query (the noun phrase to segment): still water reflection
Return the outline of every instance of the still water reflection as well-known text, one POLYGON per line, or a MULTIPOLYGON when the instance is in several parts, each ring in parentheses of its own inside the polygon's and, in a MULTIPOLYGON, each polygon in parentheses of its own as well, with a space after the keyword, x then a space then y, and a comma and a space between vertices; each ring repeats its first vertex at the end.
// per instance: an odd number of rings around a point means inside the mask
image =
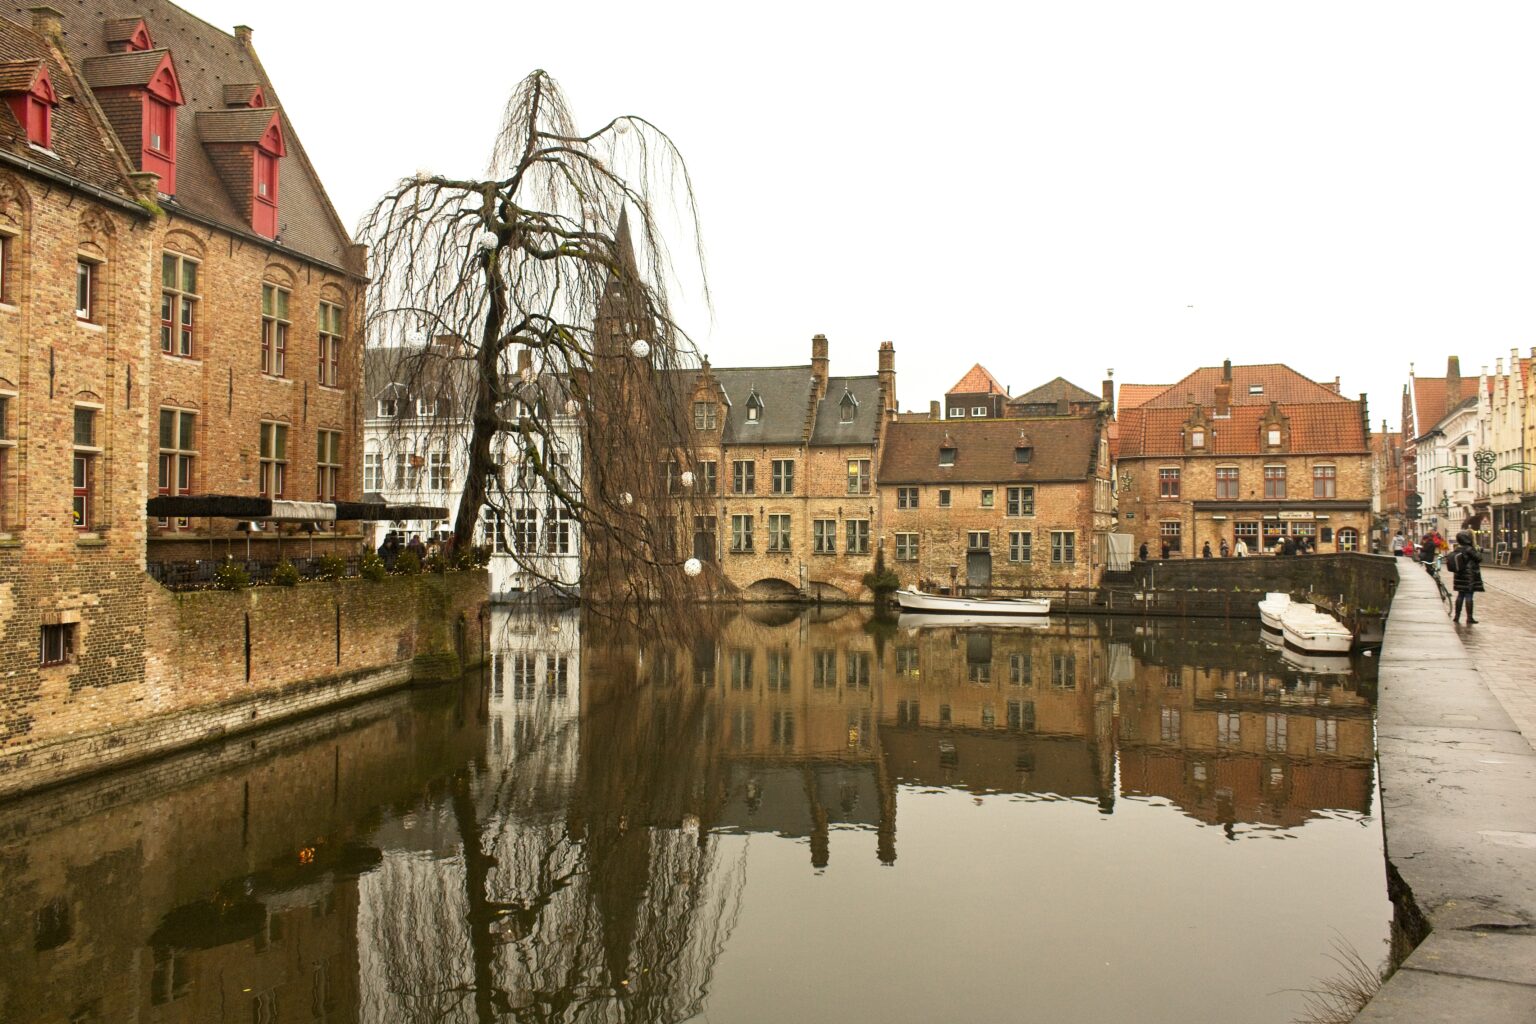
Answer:
POLYGON ((1058 619, 1045 628, 904 628, 870 622, 865 614, 739 616, 688 649, 615 643, 572 611, 536 619, 501 614, 493 624, 494 661, 459 687, 399 694, 0 809, 0 1019, 9 1022, 572 1021, 1290 1021, 1306 989, 1331 973, 1334 941, 1383 958, 1390 914, 1374 805, 1372 683, 1357 676, 1301 672, 1258 643, 1257 626, 1058 619))

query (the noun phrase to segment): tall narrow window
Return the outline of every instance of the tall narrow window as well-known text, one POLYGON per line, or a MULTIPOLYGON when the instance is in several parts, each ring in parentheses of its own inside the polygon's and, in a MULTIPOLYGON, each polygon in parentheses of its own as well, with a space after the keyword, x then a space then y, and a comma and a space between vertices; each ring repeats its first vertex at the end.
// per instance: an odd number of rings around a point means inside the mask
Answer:
POLYGON ((772 463, 772 494, 791 494, 794 490, 794 475, 795 464, 793 459, 774 459, 772 463))
POLYGON ((273 284, 263 284, 262 290, 261 372, 280 377, 286 375, 286 350, 289 326, 289 302, 290 294, 287 290, 273 284))
POLYGON ((754 549, 753 535, 754 525, 754 517, 749 514, 739 514, 731 516, 731 534, 730 551, 738 553, 751 553, 754 549))
POLYGON ((550 509, 546 517, 546 553, 553 555, 566 555, 572 553, 572 526, 573 518, 569 510, 559 507, 550 509))
POLYGON ((755 461, 749 460, 735 460, 733 464, 733 472, 732 489, 734 494, 755 494, 755 461))
POLYGON ((342 335, 342 313, 340 305, 320 301, 318 311, 318 381, 322 386, 339 387, 342 335))
POLYGON ((1006 515, 1012 517, 1034 516, 1035 500, 1035 488, 1031 486, 1016 486, 1006 488, 1006 515))
POLYGON ((1052 531, 1051 536, 1051 560, 1053 564, 1075 564, 1075 532, 1069 531, 1052 531))
POLYGON ((317 464, 316 483, 316 501, 327 502, 335 501, 338 495, 338 487, 341 468, 341 433, 337 431, 322 430, 317 432, 316 457, 317 464))
POLYGON ((1032 533, 1028 531, 1010 531, 1009 559, 1012 562, 1025 563, 1032 561, 1032 533))
POLYGON ((768 535, 768 545, 767 550, 771 553, 789 553, 791 549, 791 516, 787 514, 772 514, 767 517, 768 535))
POLYGON ((897 487, 897 508, 902 509, 919 508, 919 487, 897 487))
POLYGON ((260 426, 259 494, 263 497, 279 499, 285 497, 288 425, 279 423, 263 421, 260 426))
POLYGON ((96 320, 98 264, 84 258, 77 258, 76 292, 76 315, 78 320, 90 322, 96 320))
POLYGON ((277 227, 279 156, 258 147, 254 155, 254 203, 252 211, 253 229, 267 238, 275 238, 278 232, 277 227))
POLYGON ((899 562, 917 562, 919 554, 919 534, 910 532, 895 533, 895 559, 899 562))
POLYGON ((445 491, 449 488, 450 468, 449 456, 446 451, 439 450, 429 452, 427 465, 428 471, 428 489, 435 491, 445 491))
POLYGON ((871 459, 851 459, 847 461, 848 477, 848 494, 857 495, 866 495, 871 493, 871 459))
POLYGON ((1286 466, 1265 466, 1263 470, 1264 478, 1264 497, 1268 499, 1284 499, 1286 495, 1286 466))
POLYGON ((1318 498, 1336 498, 1336 467, 1332 465, 1318 465, 1313 468, 1313 497, 1318 498))
POLYGON ((15 304, 15 299, 12 294, 13 276, 12 268, 13 248, 13 236, 0 231, 0 304, 15 304))
MULTIPOLYGON (((159 444, 157 490, 160 495, 178 495, 191 493, 196 448, 195 439, 195 412, 171 408, 162 408, 159 412, 159 444)), ((177 519, 177 526, 187 526, 187 519, 177 519)), ((162 520, 162 525, 169 525, 168 520, 162 520)))
POLYGON ((1239 480, 1237 467, 1218 467, 1215 471, 1216 499, 1237 499, 1239 495, 1239 480))
POLYGON ((101 452, 98 436, 99 408, 76 407, 74 411, 72 516, 75 527, 83 531, 91 529, 96 512, 95 503, 96 491, 97 461, 101 452))
POLYGON ((10 420, 14 395, 0 393, 0 531, 10 525, 12 513, 10 501, 11 489, 10 477, 15 441, 10 420))
POLYGON ((533 555, 537 550, 537 541, 538 527, 536 510, 523 508, 513 511, 513 536, 516 554, 533 555))
POLYGON ((163 353, 181 357, 191 357, 194 351, 194 328, 198 295, 198 263, 187 257, 166 252, 162 257, 162 284, 160 346, 163 353))
POLYGON ((1178 499, 1180 495, 1180 470, 1176 468, 1162 468, 1158 470, 1159 486, 1159 498, 1164 499, 1178 499))
POLYGON ((383 456, 381 451, 376 449, 365 452, 363 463, 363 487, 366 492, 377 492, 383 489, 383 456))
POLYGON ((836 553, 836 543, 837 527, 836 520, 818 519, 813 521, 813 554, 831 555, 836 553))
POLYGON ((850 519, 845 522, 846 546, 848 554, 865 554, 869 552, 870 521, 866 519, 850 519))

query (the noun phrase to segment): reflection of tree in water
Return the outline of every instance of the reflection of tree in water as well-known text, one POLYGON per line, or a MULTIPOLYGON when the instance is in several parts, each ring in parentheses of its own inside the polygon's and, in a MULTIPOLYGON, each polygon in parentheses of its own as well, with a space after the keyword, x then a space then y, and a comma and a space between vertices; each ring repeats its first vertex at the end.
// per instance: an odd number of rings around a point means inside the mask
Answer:
MULTIPOLYGON (((720 865, 716 840, 696 828, 700 802, 712 791, 705 737, 703 696, 688 692, 651 700, 619 700, 599 707, 580 722, 580 766, 569 764, 572 718, 540 711, 514 726, 525 740, 503 766, 480 762, 465 768, 416 812, 414 841, 431 849, 417 854, 394 853, 370 881, 371 895, 360 926, 380 965, 366 984, 365 1021, 671 1022, 697 1015, 738 913, 745 860, 720 865), (566 807, 551 806, 549 785, 574 769, 566 807)), ((588 679, 606 671, 626 671, 617 660, 582 673, 588 679)))

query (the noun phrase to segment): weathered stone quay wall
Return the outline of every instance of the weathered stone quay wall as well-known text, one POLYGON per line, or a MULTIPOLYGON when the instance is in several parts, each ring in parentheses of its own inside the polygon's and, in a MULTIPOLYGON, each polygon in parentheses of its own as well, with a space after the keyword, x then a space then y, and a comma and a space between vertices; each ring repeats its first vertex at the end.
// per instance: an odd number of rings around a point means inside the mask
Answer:
POLYGON ((483 570, 367 581, 359 579, 237 591, 172 592, 145 580, 144 673, 124 672, 116 685, 40 687, 27 710, 25 730, 9 735, 0 747, 0 798, 121 766, 417 681, 450 680, 485 657, 485 609, 490 586, 483 570))
POLYGON ((1389 607, 1398 579, 1394 556, 1350 553, 1286 557, 1262 556, 1244 558, 1174 559, 1135 563, 1132 573, 1138 588, 1206 590, 1236 588, 1290 593, 1294 597, 1311 596, 1313 602, 1333 608, 1341 603, 1349 611, 1365 609, 1380 613, 1389 607))

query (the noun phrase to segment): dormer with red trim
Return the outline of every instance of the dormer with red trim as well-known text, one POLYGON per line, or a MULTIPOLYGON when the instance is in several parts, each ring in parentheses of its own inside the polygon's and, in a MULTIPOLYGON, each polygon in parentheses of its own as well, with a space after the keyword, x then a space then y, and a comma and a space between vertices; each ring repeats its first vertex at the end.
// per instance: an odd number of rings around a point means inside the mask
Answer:
POLYGON ((142 18, 109 19, 104 25, 104 40, 109 51, 113 53, 147 51, 155 48, 146 24, 142 18))
POLYGON ((43 149, 51 149, 52 135, 52 110, 59 102, 46 66, 42 60, 0 62, 0 94, 25 132, 30 143, 43 149))
POLYGON ((185 102, 170 50, 124 50, 85 61, 82 69, 103 110, 129 153, 136 156, 139 170, 159 175, 159 191, 172 196, 176 191, 177 110, 185 102))
POLYGON ((229 108, 263 108, 267 106, 263 89, 258 83, 224 85, 223 90, 224 105, 229 108))
POLYGON ((199 135, 228 192, 255 233, 267 238, 276 238, 279 228, 279 171, 286 149, 279 107, 248 107, 197 112, 196 119, 199 135))

